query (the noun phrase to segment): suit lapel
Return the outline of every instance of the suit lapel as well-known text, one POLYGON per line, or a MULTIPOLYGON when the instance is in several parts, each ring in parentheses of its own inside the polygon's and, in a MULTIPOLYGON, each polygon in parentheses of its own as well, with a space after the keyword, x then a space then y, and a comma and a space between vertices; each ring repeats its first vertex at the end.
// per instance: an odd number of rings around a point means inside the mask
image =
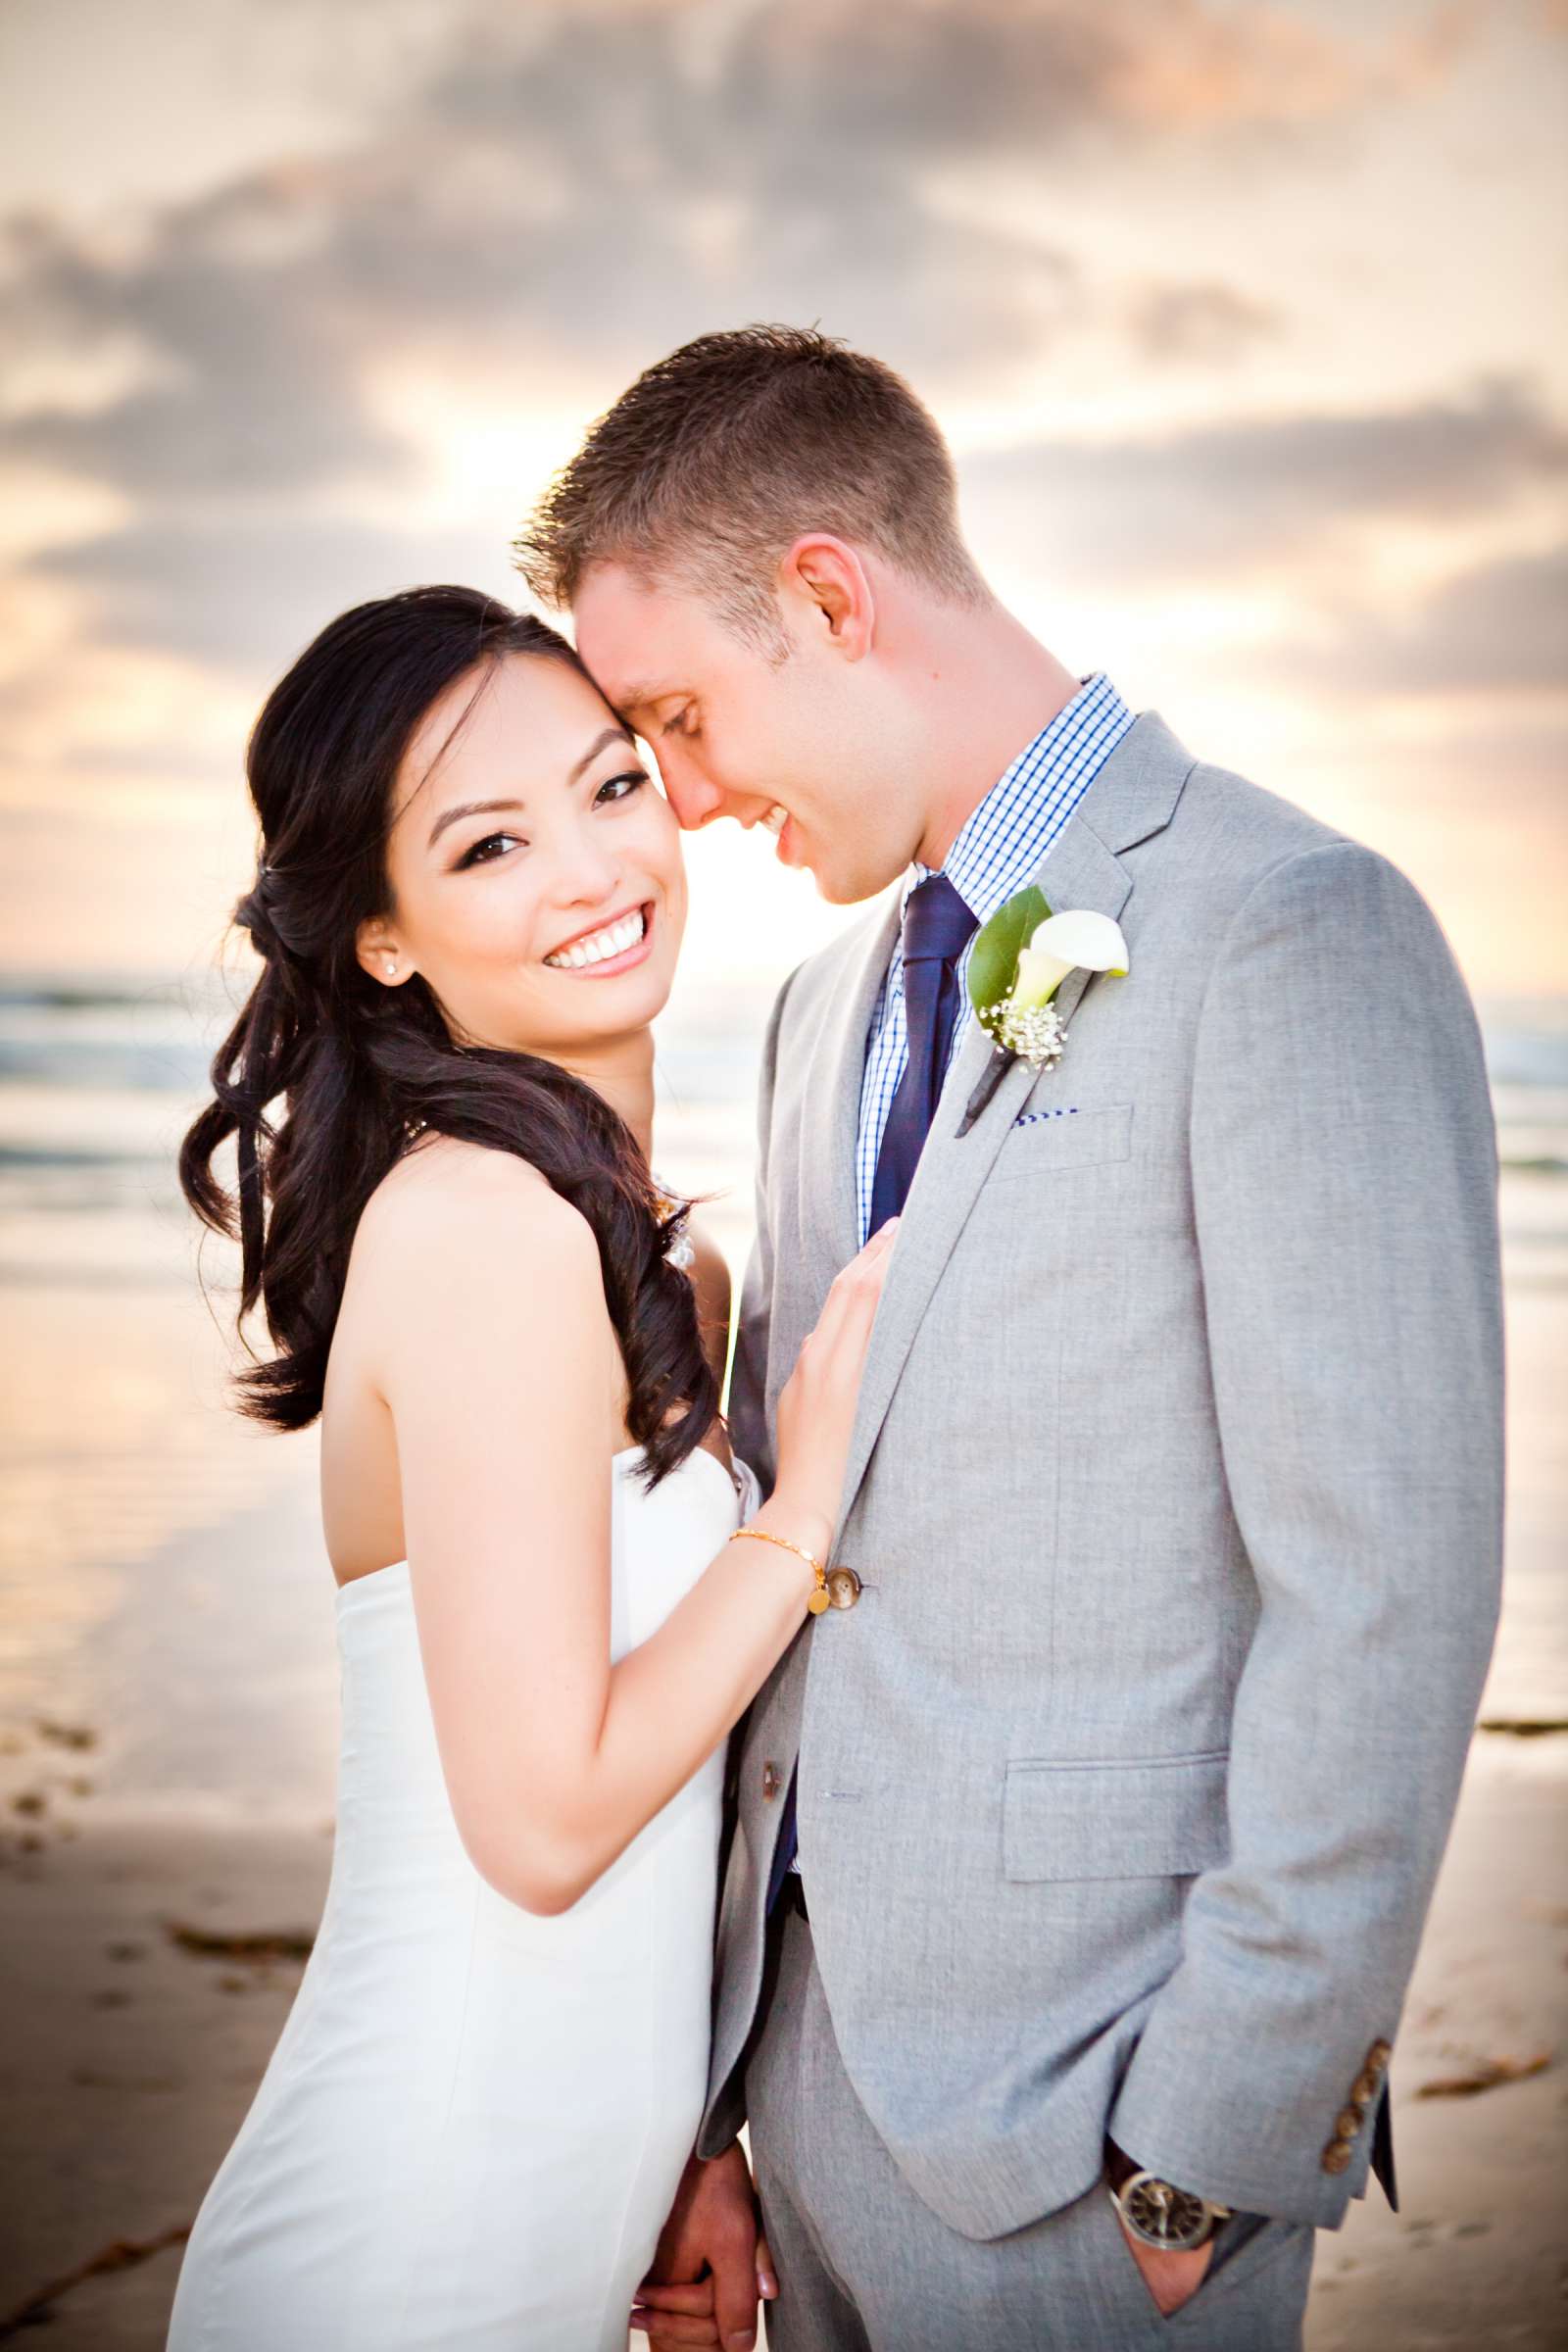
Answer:
MULTIPOLYGON (((1054 911, 1089 909, 1118 919, 1132 889, 1131 877, 1115 856, 1083 824, 1072 818, 1033 877, 1054 911)), ((1064 977, 1053 1001, 1063 1028, 1067 1028, 1084 993, 1101 976, 1077 966, 1064 977)))
MULTIPOLYGON (((1013 1063, 981 1117, 962 1139, 956 1134, 965 1104, 990 1055, 990 1041, 971 1018, 947 1081, 904 1210, 881 1299, 861 1387, 843 1493, 840 1527, 853 1505, 922 1316, 988 1173, 1036 1074, 1027 1063, 1013 1063)), ((858 1250, 857 1145, 866 1032, 901 916, 897 893, 847 964, 839 1004, 824 1023, 812 1053, 804 1129, 802 1227, 818 1253, 816 1296, 858 1250)), ((1034 876, 1055 912, 1084 907, 1119 918, 1133 886, 1117 856, 1167 826, 1195 762, 1156 713, 1143 713, 1104 762, 1080 809, 1070 818, 1034 876)), ((1066 1027, 1096 976, 1078 969, 1065 978, 1054 1002, 1066 1027)))
MULTIPOLYGON (((950 1070, 905 1206, 876 1319, 854 1427, 843 1493, 843 1517, 849 1514, 924 1312, 988 1173, 1038 1072, 1022 1060, 1012 1063, 978 1121, 961 1139, 956 1133, 966 1102, 992 1054, 992 1041, 970 1014, 957 1055, 950 1070)), ((1033 878, 1055 911, 1086 907, 1118 918, 1132 888, 1130 875, 1077 816, 1069 820, 1033 878)), ((1066 976, 1055 999, 1065 1027, 1094 975, 1078 970, 1066 976)))

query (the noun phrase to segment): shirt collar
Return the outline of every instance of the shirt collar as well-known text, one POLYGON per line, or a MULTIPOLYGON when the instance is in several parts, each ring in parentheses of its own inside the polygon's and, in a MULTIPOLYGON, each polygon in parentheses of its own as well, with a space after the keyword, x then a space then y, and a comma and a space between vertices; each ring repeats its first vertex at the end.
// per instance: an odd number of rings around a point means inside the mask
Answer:
MULTIPOLYGON (((1078 692, 1014 760, 964 821, 941 869, 982 925, 1033 877, 1051 843, 1112 745, 1132 722, 1132 714, 1103 671, 1083 680, 1078 692)), ((936 871, 915 859, 905 876, 900 902, 901 915, 912 888, 936 871)))

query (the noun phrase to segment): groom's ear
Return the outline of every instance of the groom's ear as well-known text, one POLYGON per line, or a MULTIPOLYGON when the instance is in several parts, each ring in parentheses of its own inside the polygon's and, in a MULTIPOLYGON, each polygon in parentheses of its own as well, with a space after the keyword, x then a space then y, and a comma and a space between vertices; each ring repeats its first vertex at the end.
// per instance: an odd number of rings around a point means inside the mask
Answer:
POLYGON ((857 662, 871 649, 875 627, 875 599, 870 577, 858 553, 845 541, 829 534, 810 534, 795 541, 780 565, 779 588, 786 611, 799 630, 815 634, 828 649, 857 662))

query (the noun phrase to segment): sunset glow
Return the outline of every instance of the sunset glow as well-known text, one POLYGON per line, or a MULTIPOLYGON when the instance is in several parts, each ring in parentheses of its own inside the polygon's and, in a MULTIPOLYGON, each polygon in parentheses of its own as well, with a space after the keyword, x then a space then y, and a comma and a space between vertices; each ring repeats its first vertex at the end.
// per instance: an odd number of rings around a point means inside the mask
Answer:
MULTIPOLYGON (((1135 705, 1157 707, 1195 750, 1294 797, 1394 856, 1430 894, 1479 990, 1543 993, 1568 984, 1564 790, 1568 398, 1559 297, 1568 246, 1562 12, 1531 0, 1494 5, 1278 6, 1152 0, 959 9, 949 0, 864 11, 619 0, 492 11, 452 2, 172 8, 145 0, 16 0, 0 19, 0 69, 12 115, 0 167, 0 297, 14 356, 0 393, 0 839, 8 958, 25 968, 167 969, 210 953, 250 855, 239 769, 247 720, 277 669, 335 609, 400 584, 453 576, 515 597, 508 537, 578 432, 643 366, 696 330, 757 318, 815 319, 903 368, 952 434, 975 550, 1008 602, 1076 667, 1106 667, 1135 705), (84 86, 71 59, 112 60, 84 86)), ((781 967, 839 920, 741 840, 694 845, 693 964, 722 970, 743 935, 781 967)))

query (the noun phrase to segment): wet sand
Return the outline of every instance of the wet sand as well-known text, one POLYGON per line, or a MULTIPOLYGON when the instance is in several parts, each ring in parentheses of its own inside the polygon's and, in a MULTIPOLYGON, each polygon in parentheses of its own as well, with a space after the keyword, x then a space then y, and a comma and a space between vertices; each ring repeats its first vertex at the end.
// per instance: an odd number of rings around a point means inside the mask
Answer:
MULTIPOLYGON (((172 1921, 211 1937, 309 1931, 323 1896, 330 1845, 325 1831, 84 1825, 74 1838, 49 1835, 40 1851, 21 1854, 10 1832, 2 1885, 9 1929, 0 1972, 0 2012, 12 2023, 4 2084, 7 2192, 0 2258, 0 2313, 10 2320, 26 2298, 118 2239, 150 2242, 187 2223, 246 2106, 300 1978, 297 1960, 199 1952, 170 1936, 172 1921)), ((1418 2352, 1418 2347, 1554 2347, 1562 2341, 1561 2182, 1568 2177, 1568 2071, 1562 2056, 1568 1896, 1561 1854, 1568 1740, 1480 1737, 1398 2045, 1393 2077, 1403 2212, 1391 2216, 1375 2190, 1340 2232, 1321 2236, 1307 2341, 1309 2352, 1418 2352), (1552 2050, 1544 2073, 1467 2097, 1421 2098, 1423 2083, 1552 2050)), ((180 2255, 176 2244, 140 2263, 81 2281, 50 2306, 47 2340, 55 2352, 152 2352, 161 2345, 180 2255)))
POLYGON ((1568 2180, 1568 1880, 1564 1839, 1568 1738, 1519 1739, 1479 1734, 1391 2068, 1401 2212, 1392 2215, 1375 2184, 1339 2232, 1319 2234, 1306 2341, 1308 2352, 1421 2352, 1427 2347, 1544 2352, 1563 2344, 1565 2331, 1564 2181, 1568 2180), (1491 2060, 1524 2062, 1549 2052, 1545 2071, 1469 2096, 1423 2098, 1423 2085, 1472 2077, 1491 2060))
MULTIPOLYGON (((0 2010, 11 2023, 4 2074, 5 2197, 0 2232, 0 2316, 10 2321, 29 2296, 121 2239, 146 2242, 187 2225, 246 2108, 300 1980, 299 1962, 198 1955, 171 1936, 171 1923, 212 1932, 284 1928, 309 1936, 321 1907, 331 1847, 328 1833, 180 1826, 95 1828, 88 1822, 72 1841, 50 1837, 41 1852, 8 1857, 1 1883, 8 1929, 0 1973, 0 2010)), ((51 2306, 46 2341, 60 2352, 148 2352, 163 2343, 180 2255, 177 2244, 148 2260, 81 2282, 51 2306)))

